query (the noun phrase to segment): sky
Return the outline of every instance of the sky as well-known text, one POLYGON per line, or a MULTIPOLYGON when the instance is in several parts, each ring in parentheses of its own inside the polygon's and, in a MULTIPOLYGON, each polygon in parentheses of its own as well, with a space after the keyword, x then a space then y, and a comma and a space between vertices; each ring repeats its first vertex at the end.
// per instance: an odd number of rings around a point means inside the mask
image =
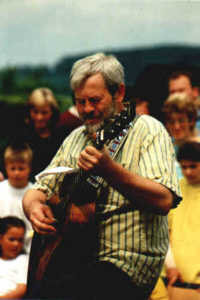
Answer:
POLYGON ((171 44, 181 44, 200 46, 200 0, 193 1, 185 0, 98 0, 0 0, 0 68, 7 66, 24 65, 39 65, 39 64, 52 66, 60 61, 63 57, 77 55, 87 52, 93 52, 116 49, 133 49, 152 46, 171 44))

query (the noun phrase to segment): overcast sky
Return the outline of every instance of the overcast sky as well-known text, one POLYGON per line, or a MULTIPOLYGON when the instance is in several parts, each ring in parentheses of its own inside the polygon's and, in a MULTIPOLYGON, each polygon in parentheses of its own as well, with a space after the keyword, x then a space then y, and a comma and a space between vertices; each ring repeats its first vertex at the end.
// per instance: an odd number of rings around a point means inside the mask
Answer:
POLYGON ((200 0, 193 1, 175 0, 104 0, 0 0, 0 67, 8 65, 35 64, 47 64, 52 65, 59 61, 63 56, 78 54, 88 51, 110 50, 118 48, 134 48, 172 43, 175 44, 200 45, 200 0))

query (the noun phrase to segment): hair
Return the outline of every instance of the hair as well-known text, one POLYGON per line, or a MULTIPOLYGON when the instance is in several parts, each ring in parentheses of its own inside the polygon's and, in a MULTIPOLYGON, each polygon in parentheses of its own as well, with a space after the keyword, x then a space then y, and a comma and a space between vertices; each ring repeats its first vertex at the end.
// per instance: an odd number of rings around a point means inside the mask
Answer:
POLYGON ((191 130, 193 130, 195 126, 195 123, 197 119, 197 108, 194 102, 192 102, 188 96, 184 93, 174 93, 167 98, 163 105, 162 111, 163 111, 165 119, 165 122, 170 119, 172 113, 184 113, 187 115, 190 122, 194 122, 193 123, 191 127, 191 130))
POLYGON ((33 156, 33 152, 29 145, 26 143, 16 143, 16 142, 7 146, 4 152, 4 164, 15 162, 21 162, 29 164, 31 167, 33 156))
POLYGON ((186 142, 180 146, 177 155, 177 159, 180 163, 181 160, 187 160, 196 162, 200 162, 200 143, 198 142, 193 142, 187 141, 189 142, 186 142))
POLYGON ((107 89, 113 97, 118 90, 121 83, 124 83, 124 71, 123 67, 116 57, 112 55, 106 55, 103 53, 98 53, 93 55, 86 57, 75 62, 72 68, 70 76, 70 84, 73 91, 77 88, 88 78, 93 75, 100 73, 103 76, 107 89))
POLYGON ((191 84, 191 86, 194 86, 194 81, 192 72, 185 70, 178 70, 173 72, 169 75, 168 80, 168 82, 172 80, 174 80, 180 78, 182 76, 184 76, 188 78, 191 84))
MULTIPOLYGON (((55 125, 57 122, 59 118, 60 111, 59 110, 59 106, 55 97, 51 89, 45 87, 41 87, 41 88, 34 89, 31 93, 28 99, 27 105, 28 107, 28 112, 30 112, 30 110, 36 106, 39 106, 48 105, 51 107, 52 111, 52 115, 50 127, 55 125)), ((28 122, 31 122, 30 115, 28 117, 28 122)))
MULTIPOLYGON (((17 217, 13 216, 8 216, 6 217, 0 218, 0 235, 4 235, 10 228, 15 227, 20 228, 24 228, 24 232, 26 230, 26 226, 24 221, 21 219, 17 217)), ((0 257, 2 253, 1 247, 0 248, 0 257)), ((24 253, 24 250, 21 252, 24 253)))

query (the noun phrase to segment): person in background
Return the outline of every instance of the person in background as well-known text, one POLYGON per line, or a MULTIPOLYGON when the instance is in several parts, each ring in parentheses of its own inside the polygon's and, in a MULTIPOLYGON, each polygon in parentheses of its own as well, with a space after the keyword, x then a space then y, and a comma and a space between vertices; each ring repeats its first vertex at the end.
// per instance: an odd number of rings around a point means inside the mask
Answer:
POLYGON ((157 282, 155 287, 152 292, 148 300, 170 300, 168 290, 164 282, 162 277, 160 276, 157 282))
POLYGON ((183 70, 178 70, 171 73, 168 79, 168 86, 169 96, 175 93, 185 93, 194 104, 196 105, 197 109, 197 122, 196 126, 200 131, 200 99, 199 86, 195 83, 194 76, 191 71, 183 70))
POLYGON ((31 175, 31 181, 35 182, 35 176, 41 171, 48 165, 55 154, 58 148, 64 139, 69 133, 67 127, 58 127, 57 123, 59 119, 59 113, 60 115, 58 104, 54 95, 52 91, 46 87, 36 88, 38 89, 33 90, 29 97, 27 104, 27 113, 26 124, 23 131, 18 134, 21 135, 17 138, 29 144, 33 152, 33 157, 31 175))
MULTIPOLYGON (((47 268, 44 279, 40 285, 40 290, 34 296, 34 277, 32 276, 33 297, 56 297, 74 299, 124 299, 124 294, 126 299, 146 300, 151 292, 159 276, 168 246, 168 237, 167 214, 170 208, 176 206, 181 199, 175 171, 174 152, 170 137, 162 124, 151 116, 143 115, 135 118, 131 114, 131 123, 125 140, 113 161, 109 155, 106 147, 98 151, 94 146, 94 136, 96 132, 104 123, 109 124, 114 116, 124 110, 124 96, 125 92, 124 71, 121 64, 114 56, 98 53, 82 59, 74 64, 71 73, 71 87, 74 92, 77 110, 85 125, 75 130, 67 137, 50 164, 46 170, 63 165, 74 168, 79 168, 88 174, 98 175, 104 179, 97 193, 90 200, 87 193, 83 193, 84 187, 83 181, 81 192, 79 186, 73 192, 71 196, 72 201, 76 201, 75 193, 79 192, 80 203, 73 203, 71 210, 67 231, 63 234, 63 239, 47 268), (95 207, 95 215, 85 223, 80 223, 75 214, 74 207, 90 207, 92 202, 95 207), (95 251, 88 252, 89 248, 95 251), (91 230, 94 235, 90 236, 91 230)), ((55 218, 51 209, 46 203, 51 196, 59 193, 59 188, 63 180, 63 176, 59 174, 39 178, 32 189, 25 194, 23 201, 24 209, 37 233, 43 235, 57 232, 54 226, 55 218)))
POLYGON ((83 121, 81 119, 78 113, 77 109, 75 105, 72 105, 69 109, 60 114, 60 117, 58 122, 58 126, 66 126, 70 132, 80 126, 83 125, 83 121))
POLYGON ((149 105, 148 101, 140 99, 141 98, 136 98, 135 100, 134 98, 135 104, 135 108, 136 114, 140 115, 144 114, 148 114, 150 115, 149 105))
MULTIPOLYGON (((197 86, 192 85, 193 81, 191 73, 186 71, 176 71, 171 74, 168 80, 169 96, 164 103, 163 112, 164 118, 164 122, 172 138, 175 148, 176 152, 178 152, 179 147, 184 141, 188 139, 200 141, 199 133, 197 128, 197 118, 198 106, 196 107, 195 103, 198 103, 198 99, 199 91, 197 86), (188 122, 184 122, 185 119, 188 122)), ((169 296, 167 288, 164 283, 161 276, 160 277, 149 299, 150 300, 168 300, 169 296)), ((142 113, 148 113, 148 109, 146 112, 146 103, 143 101, 138 101, 139 114, 142 108, 142 113)), ((176 161, 176 169, 179 178, 183 177, 181 167, 178 161, 176 161)), ((173 267, 168 269, 168 270, 173 272, 174 262, 171 265, 172 259, 170 258, 171 252, 169 251, 167 255, 168 259, 168 265, 173 267)), ((170 285, 173 279, 172 276, 170 276, 170 285)))
POLYGON ((5 178, 3 174, 4 173, 0 171, 0 181, 3 181, 5 178))
POLYGON ((194 83, 193 76, 191 72, 182 70, 178 70, 171 73, 168 79, 168 85, 169 95, 171 95, 175 93, 183 93, 187 94, 190 99, 194 101, 198 98, 199 94, 199 90, 197 86, 194 83))
POLYGON ((173 285, 176 280, 182 281, 188 283, 200 283, 200 265, 199 254, 200 250, 199 231, 200 200, 200 143, 188 141, 181 145, 178 151, 177 158, 182 168, 183 178, 179 181, 183 199, 179 206, 171 211, 169 215, 170 235, 170 245, 169 252, 166 258, 165 265, 166 273, 169 280, 169 284, 173 285))
POLYGON ((147 114, 150 115, 155 118, 161 122, 163 122, 162 113, 162 104, 160 103, 156 103, 155 105, 155 101, 148 96, 144 91, 132 85, 130 85, 126 87, 125 100, 126 98, 128 102, 129 101, 134 108, 137 115, 147 114))
POLYGON ((7 216, 9 217, 0 218, 0 299, 22 299, 26 291, 27 274, 28 266, 28 255, 24 254, 23 248, 25 231, 26 227, 24 222, 20 219, 12 216, 7 216))
POLYGON ((0 217, 5 217, 11 215, 21 218, 25 223, 27 228, 25 238, 25 247, 28 254, 30 251, 31 243, 33 232, 32 226, 27 218, 24 213, 22 205, 22 199, 26 191, 32 187, 32 184, 29 180, 31 169, 32 160, 33 154, 31 148, 27 144, 22 143, 18 144, 12 144, 7 146, 4 153, 4 161, 7 177, 4 181, 0 182, 0 217))
MULTIPOLYGON (((191 102, 186 93, 175 93, 167 98, 163 105, 163 110, 165 122, 165 125, 170 135, 171 135, 174 146, 176 153, 178 152, 178 148, 186 141, 190 140, 191 141, 196 141, 200 142, 200 131, 196 128, 197 114, 197 109, 194 103, 195 102, 191 102)), ((179 163, 176 161, 177 170, 179 178, 183 176, 181 170, 179 163)))
POLYGON ((193 104, 185 93, 175 93, 167 98, 163 105, 163 110, 165 117, 165 124, 169 132, 173 139, 175 145, 181 145, 185 140, 190 139, 195 139, 199 137, 200 133, 196 127, 197 115, 197 111, 196 106, 193 104))

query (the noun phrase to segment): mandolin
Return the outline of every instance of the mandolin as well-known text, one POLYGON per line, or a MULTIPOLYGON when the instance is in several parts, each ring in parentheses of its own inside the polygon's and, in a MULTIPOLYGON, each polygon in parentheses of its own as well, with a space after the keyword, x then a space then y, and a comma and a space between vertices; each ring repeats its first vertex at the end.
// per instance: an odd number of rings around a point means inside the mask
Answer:
MULTIPOLYGON (((50 205, 55 217, 58 221, 54 226, 59 227, 65 222, 66 216, 66 207, 70 202, 73 209, 73 217, 70 213, 69 217, 71 221, 78 222, 87 222, 89 218, 94 215, 95 207, 95 201, 98 190, 100 187, 103 180, 100 176, 94 176, 94 175, 81 169, 77 169, 72 172, 68 174, 66 174, 60 187, 59 192, 59 196, 60 202, 56 205, 50 205)), ((107 124, 101 127, 96 133, 96 137, 94 142, 94 146, 100 151, 104 145, 108 145, 115 137, 118 137, 117 145, 118 143, 122 143, 121 139, 125 138, 125 133, 129 126, 129 124, 133 119, 133 113, 131 110, 131 106, 127 104, 124 110, 119 114, 115 115, 113 119, 107 124)), ((110 156, 114 153, 113 149, 110 149, 110 156)), ((118 145, 113 146, 117 147, 118 145)))
MULTIPOLYGON (((33 281, 40 283, 43 277, 44 277, 45 271, 50 261, 52 255, 62 240, 67 230, 67 226, 69 222, 82 223, 88 223, 95 215, 95 201, 97 197, 97 193, 101 186, 103 179, 100 177, 80 169, 76 169, 65 175, 59 190, 59 196, 53 196, 48 202, 48 204, 51 208, 57 223, 53 224, 57 228, 56 234, 50 235, 40 235, 35 232, 32 243, 30 258, 27 287, 28 291, 27 295, 29 295, 29 290, 33 281)), ((133 121, 134 117, 133 107, 129 104, 124 104, 124 110, 119 114, 115 115, 113 119, 98 130, 97 129, 94 145, 97 149, 101 150, 104 145, 108 145, 109 152, 112 158, 112 154, 117 152, 112 149, 117 147, 119 149, 126 137, 131 122, 133 121), (116 139, 115 145, 111 142, 116 139)))

